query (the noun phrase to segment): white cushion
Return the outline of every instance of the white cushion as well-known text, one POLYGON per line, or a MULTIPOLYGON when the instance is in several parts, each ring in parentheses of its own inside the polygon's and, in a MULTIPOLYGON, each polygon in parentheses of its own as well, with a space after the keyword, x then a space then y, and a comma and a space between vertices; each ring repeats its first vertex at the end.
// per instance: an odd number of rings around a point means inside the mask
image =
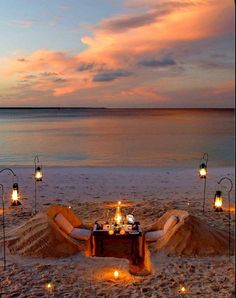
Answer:
POLYGON ((83 240, 88 240, 90 238, 91 234, 91 230, 78 228, 75 228, 71 231, 70 236, 76 239, 83 240))
POLYGON ((69 234, 73 229, 73 227, 69 221, 60 213, 58 213, 55 217, 54 219, 58 226, 65 232, 69 234))
POLYGON ((177 217, 172 215, 173 216, 170 216, 164 225, 163 232, 164 230, 164 234, 166 234, 168 230, 172 229, 177 223, 178 222, 178 218, 177 217))
POLYGON ((157 231, 151 231, 146 233, 145 236, 145 240, 151 242, 151 241, 155 241, 162 237, 164 234, 163 230, 159 230, 157 231))

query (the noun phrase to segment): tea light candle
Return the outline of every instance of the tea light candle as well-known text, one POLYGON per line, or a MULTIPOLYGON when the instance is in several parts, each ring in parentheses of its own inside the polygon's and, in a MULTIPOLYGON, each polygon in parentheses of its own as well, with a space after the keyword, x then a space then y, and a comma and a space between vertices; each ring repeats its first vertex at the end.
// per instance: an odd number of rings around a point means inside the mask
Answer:
POLYGON ((116 281, 119 277, 119 272, 118 271, 114 271, 114 277, 116 281))

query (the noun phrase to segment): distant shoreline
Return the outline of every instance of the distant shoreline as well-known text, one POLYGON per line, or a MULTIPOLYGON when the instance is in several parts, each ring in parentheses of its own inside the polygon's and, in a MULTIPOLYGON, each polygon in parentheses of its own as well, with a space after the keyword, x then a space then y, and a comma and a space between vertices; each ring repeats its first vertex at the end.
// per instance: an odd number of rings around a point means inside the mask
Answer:
POLYGON ((11 109, 28 110, 35 110, 42 109, 47 110, 51 109, 51 110, 53 109, 58 110, 75 109, 73 110, 82 109, 80 110, 89 109, 97 109, 95 110, 100 109, 98 110, 103 109, 108 109, 104 107, 97 107, 99 108, 95 107, 0 107, 0 109, 6 110, 7 108, 8 110, 11 109))
POLYGON ((152 107, 154 108, 141 107, 137 108, 123 107, 119 108, 107 107, 0 107, 0 110, 200 110, 205 111, 205 110, 209 111, 213 110, 211 111, 223 110, 234 111, 235 109, 234 107, 230 108, 160 108, 152 107))

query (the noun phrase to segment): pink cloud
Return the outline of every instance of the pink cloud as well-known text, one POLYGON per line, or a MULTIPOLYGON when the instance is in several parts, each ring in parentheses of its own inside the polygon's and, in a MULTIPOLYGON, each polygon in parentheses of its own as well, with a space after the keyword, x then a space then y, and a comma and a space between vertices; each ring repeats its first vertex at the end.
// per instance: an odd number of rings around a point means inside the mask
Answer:
POLYGON ((46 50, 39 50, 22 58, 19 58, 12 60, 12 58, 9 62, 6 72, 10 75, 14 73, 19 73, 36 72, 40 71, 49 72, 59 72, 61 73, 67 71, 75 64, 77 60, 76 57, 70 56, 65 53, 46 50))
MULTIPOLYGON (((109 94, 113 92, 125 98, 148 98, 154 101, 163 101, 167 98, 161 90, 163 85, 158 84, 160 91, 155 87, 157 81, 164 77, 164 86, 167 81, 165 77, 171 74, 167 68, 158 72, 150 67, 140 67, 140 61, 151 61, 154 66, 160 65, 168 49, 174 49, 181 43, 189 43, 223 35, 229 30, 232 17, 232 4, 224 1, 198 0, 160 1, 158 5, 153 0, 138 0, 139 5, 147 7, 143 13, 117 16, 104 19, 92 30, 93 36, 84 36, 80 41, 87 46, 85 50, 76 54, 72 54, 43 49, 38 50, 29 55, 17 55, 4 60, 0 72, 4 76, 4 80, 10 82, 16 87, 24 81, 31 90, 50 92, 54 96, 58 97, 74 93, 83 90, 97 91, 104 95, 100 88, 109 88, 109 94), (224 22, 220 21, 223 16, 224 22)), ((178 61, 169 56, 173 63, 169 63, 168 67, 173 69, 173 75, 178 76, 176 69, 178 61)), ((19 23, 25 27, 33 25, 33 21, 27 21, 19 23)), ((127 0, 125 4, 132 6, 134 0, 127 0)), ((56 17, 53 21, 57 22, 61 19, 56 17)))
POLYGON ((37 21, 36 20, 28 19, 24 19, 20 20, 13 20, 9 22, 9 25, 12 26, 20 27, 25 28, 29 28, 33 26, 37 21))
POLYGON ((127 90, 121 92, 121 95, 128 98, 131 97, 131 98, 140 99, 145 102, 146 101, 158 102, 167 100, 167 97, 159 93, 157 86, 139 86, 141 87, 137 87, 127 90))
POLYGON ((130 17, 126 15, 124 16, 110 18, 105 20, 95 29, 93 37, 83 37, 81 41, 88 47, 80 56, 87 60, 103 60, 104 62, 113 66, 132 64, 137 59, 145 54, 156 52, 157 53, 166 48, 173 47, 176 43, 183 42, 190 42, 220 35, 224 35, 226 29, 223 24, 226 22, 220 22, 220 14, 224 13, 224 20, 232 18, 232 6, 224 2, 200 1, 180 1, 181 5, 177 5, 174 1, 171 9, 171 2, 168 2, 168 10, 166 7, 161 14, 157 9, 149 11, 139 15, 135 15, 130 17), (159 20, 158 15, 162 15, 159 20))
POLYGON ((228 81, 224 81, 219 84, 214 88, 212 93, 214 94, 212 95, 220 95, 228 93, 228 94, 231 93, 232 95, 233 96, 235 88, 235 82, 232 80, 228 81))

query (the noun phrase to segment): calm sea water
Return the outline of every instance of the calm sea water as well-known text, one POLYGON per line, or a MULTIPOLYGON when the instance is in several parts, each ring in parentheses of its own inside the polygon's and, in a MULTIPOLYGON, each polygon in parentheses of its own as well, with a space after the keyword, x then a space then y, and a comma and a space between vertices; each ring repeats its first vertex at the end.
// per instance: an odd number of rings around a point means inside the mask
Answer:
POLYGON ((19 165, 32 165, 34 157, 37 153, 45 166, 135 166, 168 167, 195 167, 204 152, 208 152, 210 166, 234 166, 234 110, 186 110, 164 109, 81 109, 54 109, 18 110, 12 109, 8 110, 0 109, 0 165, 8 166, 19 165))

